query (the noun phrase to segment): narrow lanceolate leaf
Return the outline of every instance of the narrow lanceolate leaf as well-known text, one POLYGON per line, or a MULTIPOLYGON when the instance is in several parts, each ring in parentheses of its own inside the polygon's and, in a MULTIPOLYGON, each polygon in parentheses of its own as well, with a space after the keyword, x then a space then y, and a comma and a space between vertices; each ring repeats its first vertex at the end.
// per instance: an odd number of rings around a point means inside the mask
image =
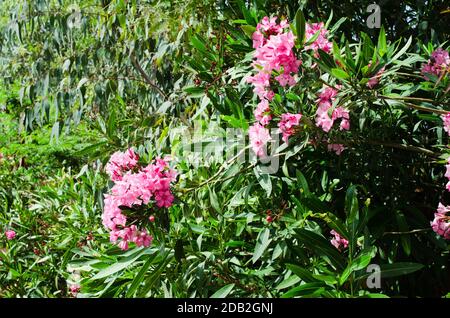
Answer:
POLYGON ((228 296, 233 289, 235 285, 236 284, 228 284, 217 291, 209 298, 224 298, 228 296))
POLYGON ((155 253, 152 254, 146 261, 141 268, 139 272, 133 280, 126 294, 126 297, 133 297, 140 284, 141 284, 144 278, 144 276, 147 272, 150 266, 157 255, 157 251, 155 249, 155 253))
POLYGON ((257 29, 253 26, 249 25, 242 25, 241 28, 247 36, 251 39, 253 34, 256 30, 257 29))
POLYGON ((302 10, 299 9, 296 14, 295 17, 295 28, 297 39, 297 43, 302 46, 304 42, 305 38, 305 33, 306 23, 304 15, 302 11, 302 10))
POLYGON ((340 254, 336 248, 332 246, 330 242, 320 235, 308 230, 302 229, 297 229, 296 231, 297 237, 301 243, 302 243, 314 252, 321 256, 326 256, 329 260, 329 262, 339 270, 344 270, 345 258, 340 254))
POLYGON ((138 297, 146 297, 150 290, 152 289, 153 285, 156 281, 160 277, 162 273, 173 258, 174 254, 166 251, 160 262, 153 270, 151 274, 145 281, 138 295, 138 297))
POLYGON ((358 202, 357 194, 357 190, 355 186, 350 186, 347 191, 346 193, 345 202, 345 210, 347 214, 348 218, 352 219, 357 213, 359 209, 358 202))
POLYGON ((316 281, 316 280, 311 273, 312 272, 308 270, 301 267, 297 265, 291 264, 286 264, 286 267, 305 282, 312 282, 316 281))
POLYGON ((344 223, 337 217, 333 214, 331 213, 323 213, 319 214, 315 214, 314 216, 323 220, 334 230, 337 232, 346 239, 348 240, 350 236, 350 235, 344 223))
POLYGON ((381 57, 387 52, 387 47, 386 36, 384 28, 384 26, 382 26, 379 33, 378 44, 378 51, 381 57))
POLYGON ((371 253, 367 253, 362 255, 350 262, 340 277, 339 281, 340 285, 343 285, 351 274, 352 273, 358 270, 360 270, 366 268, 369 264, 372 258, 372 257, 371 253))
MULTIPOLYGON (((409 227, 405 217, 403 213, 401 212, 397 212, 396 214, 396 218, 398 226, 399 231, 402 232, 407 232, 409 231, 409 227)), ((403 234, 405 235, 400 235, 400 238, 403 249, 405 253, 405 254, 409 256, 411 252, 411 236, 407 234, 403 234)))
POLYGON ((410 36, 406 44, 393 56, 392 61, 394 61, 396 60, 404 54, 408 49, 411 44, 412 40, 412 36, 411 38, 410 36))
MULTIPOLYGON (((379 272, 381 279, 395 277, 409 274, 417 271, 423 268, 425 266, 419 263, 405 262, 396 262, 398 263, 380 265, 380 272, 379 272)), ((358 277, 357 276, 357 280, 367 279, 371 275, 375 272, 371 272, 369 273, 365 273, 358 277)))
POLYGON ((320 282, 316 282, 312 283, 308 283, 295 287, 291 289, 281 296, 281 298, 290 298, 298 296, 314 295, 319 296, 320 292, 324 290, 323 287, 325 286, 324 283, 320 282))
POLYGON ((259 259, 263 254, 269 245, 271 241, 270 237, 269 239, 270 233, 270 229, 266 228, 259 233, 255 247, 254 254, 253 252, 252 262, 254 263, 259 260, 259 259))
POLYGON ((274 288, 278 290, 279 290, 287 288, 292 286, 300 282, 300 278, 297 276, 293 275, 284 280, 278 285, 274 288))
POLYGON ((126 268, 136 261, 139 257, 143 255, 146 250, 145 248, 139 248, 136 253, 134 253, 127 257, 122 259, 108 267, 102 270, 93 277, 92 276, 92 280, 100 279, 114 274, 126 268))
POLYGON ((332 71, 332 75, 338 79, 344 80, 349 78, 350 77, 348 73, 347 73, 341 69, 337 68, 334 68, 330 71, 332 71))

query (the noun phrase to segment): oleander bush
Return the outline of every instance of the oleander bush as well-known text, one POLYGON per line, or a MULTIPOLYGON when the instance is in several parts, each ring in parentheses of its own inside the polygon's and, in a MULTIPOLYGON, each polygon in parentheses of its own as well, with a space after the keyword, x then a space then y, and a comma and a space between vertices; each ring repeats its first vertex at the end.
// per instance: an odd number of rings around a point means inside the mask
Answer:
POLYGON ((112 0, 67 1, 41 0, 1 1, 0 5, 0 297, 334 297, 450 297, 449 243, 450 235, 450 69, 449 42, 450 8, 445 1, 380 2, 380 27, 368 27, 370 1, 279 1, 275 0, 233 1, 209 0, 194 1, 112 0))

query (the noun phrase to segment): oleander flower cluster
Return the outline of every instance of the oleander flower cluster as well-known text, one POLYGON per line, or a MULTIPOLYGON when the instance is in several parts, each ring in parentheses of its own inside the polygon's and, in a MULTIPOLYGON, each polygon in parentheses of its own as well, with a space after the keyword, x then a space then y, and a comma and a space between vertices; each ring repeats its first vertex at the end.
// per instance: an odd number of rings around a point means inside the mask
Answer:
POLYGON ((285 143, 288 143, 288 138, 294 134, 294 131, 295 127, 299 125, 302 117, 302 114, 296 114, 286 113, 281 115, 281 118, 278 124, 279 129, 282 134, 282 138, 285 143))
POLYGON ((450 137, 450 113, 448 113, 444 115, 441 115, 441 118, 443 122, 443 127, 444 129, 450 137))
MULTIPOLYGON (((350 118, 348 110, 341 106, 337 107, 333 109, 333 103, 335 100, 338 93, 337 89, 341 88, 337 85, 336 89, 332 87, 324 87, 320 93, 317 102, 317 107, 315 120, 316 126, 322 128, 323 131, 327 133, 331 130, 334 125, 335 121, 340 119, 339 130, 350 130, 350 118)), ((339 156, 345 148, 343 144, 328 144, 327 148, 329 151, 333 151, 339 156)))
POLYGON ((314 55, 317 59, 319 57, 318 50, 320 49, 326 52, 326 53, 330 53, 332 49, 332 43, 328 39, 328 30, 324 26, 324 22, 318 23, 307 23, 305 27, 305 39, 307 43, 314 37, 317 32, 318 34, 317 38, 309 45, 305 46, 305 50, 314 50, 314 55))
POLYGON ((13 240, 16 236, 16 232, 14 230, 10 229, 9 229, 5 231, 4 234, 7 240, 13 240))
MULTIPOLYGON (((295 37, 289 29, 289 25, 285 20, 281 20, 279 24, 276 22, 278 17, 264 17, 258 25, 252 37, 255 50, 253 67, 257 70, 256 74, 247 78, 247 82, 253 84, 255 93, 258 97, 260 101, 254 111, 254 115, 257 122, 249 128, 249 135, 251 146, 256 155, 261 157, 265 155, 264 149, 267 143, 271 139, 269 131, 267 127, 274 118, 269 105, 275 94, 272 87, 276 82, 283 87, 296 85, 296 81, 295 77, 298 72, 302 61, 297 59, 294 52, 295 42, 295 37)), ((302 115, 286 113, 281 115, 281 119, 278 124, 279 131, 282 135, 283 140, 287 143, 289 138, 294 132, 294 127, 298 126, 302 115)))
POLYGON ((437 48, 431 55, 430 58, 426 64, 423 64, 421 71, 422 74, 426 80, 430 80, 429 75, 433 75, 439 78, 447 73, 450 69, 450 59, 449 52, 441 48, 437 48))
MULTIPOLYGON (((366 85, 370 89, 372 89, 377 86, 380 81, 383 74, 385 70, 385 69, 384 65, 375 75, 370 78, 366 85)), ((368 67, 370 67, 372 63, 370 62, 368 65, 368 67)))
POLYGON ((335 99, 337 94, 337 90, 331 87, 325 87, 319 95, 318 106, 316 112, 316 125, 322 128, 323 131, 328 133, 333 126, 336 120, 341 119, 340 126, 340 130, 350 130, 350 122, 349 111, 342 107, 341 106, 333 109, 333 103, 335 99))
POLYGON ((330 234, 334 236, 331 240, 331 244, 337 248, 339 250, 341 250, 347 248, 349 241, 344 238, 337 232, 335 230, 331 230, 330 234))
MULTIPOLYGON (((441 203, 439 203, 437 211, 434 215, 434 219, 431 223, 431 226, 434 232, 441 236, 445 239, 450 239, 450 215, 446 215, 450 210, 450 206, 445 206, 441 203)), ((447 160, 445 176, 448 180, 446 187, 447 190, 450 191, 450 156, 447 160)))
MULTIPOLYGON (((290 136, 294 135, 300 125, 300 121, 303 115, 290 113, 274 114, 270 104, 275 94, 275 84, 284 87, 290 87, 295 85, 298 74, 302 61, 295 56, 295 37, 289 28, 289 24, 283 19, 277 24, 277 17, 264 17, 258 25, 252 37, 255 50, 253 66, 257 73, 247 78, 247 82, 252 84, 254 88, 254 93, 258 96, 259 102, 254 112, 256 122, 249 130, 250 143, 254 152, 260 157, 266 154, 265 149, 267 142, 271 140, 268 128, 272 121, 278 121, 277 126, 284 142, 288 143, 290 136)), ((333 108, 333 102, 337 94, 337 90, 327 86, 319 95, 318 106, 316 113, 316 125, 328 133, 331 129, 335 121, 340 120, 340 130, 350 130, 350 125, 349 111, 342 107, 333 108)), ((315 58, 319 57, 318 50, 320 49, 327 53, 331 52, 332 44, 328 39, 328 33, 323 22, 317 23, 307 23, 305 30, 305 40, 307 45, 302 49, 306 51, 312 51, 315 58)), ((339 154, 346 148, 341 144, 329 144, 328 149, 339 154)), ((371 86, 375 86, 384 70, 380 70, 369 82, 371 86)))
POLYGON ((176 172, 169 167, 169 158, 162 159, 158 158, 145 167, 139 164, 139 156, 131 148, 124 152, 117 152, 112 155, 105 169, 114 183, 110 194, 105 194, 104 201, 103 223, 110 231, 110 240, 118 245, 122 250, 127 250, 130 242, 134 243, 138 246, 150 246, 153 237, 148 233, 146 229, 141 229, 135 224, 143 223, 148 218, 144 213, 150 208, 166 208, 172 205, 174 198, 170 188, 172 183, 176 178, 176 172))
POLYGON ((434 219, 431 223, 431 226, 434 232, 441 236, 446 240, 450 240, 450 214, 448 214, 450 210, 450 206, 445 206, 441 203, 439 203, 438 208, 435 214, 434 215, 434 219))

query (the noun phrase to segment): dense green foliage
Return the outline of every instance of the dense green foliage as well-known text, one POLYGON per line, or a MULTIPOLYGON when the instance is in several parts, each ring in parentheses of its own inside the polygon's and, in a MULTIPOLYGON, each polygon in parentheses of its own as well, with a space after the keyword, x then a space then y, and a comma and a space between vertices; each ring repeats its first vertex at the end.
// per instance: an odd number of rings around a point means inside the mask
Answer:
POLYGON ((444 167, 448 154, 448 138, 439 115, 450 111, 450 75, 424 80, 419 69, 437 47, 448 48, 450 17, 447 1, 380 1, 383 29, 368 29, 366 23, 368 1, 203 1, 103 0, 75 1, 58 0, 8 1, 0 2, 0 154, 0 275, 0 297, 71 297, 69 285, 80 284, 82 297, 356 297, 411 296, 444 297, 450 293, 449 244, 429 227, 438 203, 450 198, 445 188, 444 167), (334 45, 331 55, 315 57, 298 50, 303 62, 299 83, 288 89, 279 89, 273 102, 277 112, 300 112, 313 119, 318 92, 324 84, 343 85, 340 102, 351 110, 352 131, 325 135, 312 124, 305 124, 305 133, 279 149, 280 169, 274 174, 264 174, 256 162, 241 162, 234 157, 236 149, 217 142, 230 127, 246 131, 254 120, 253 113, 257 100, 245 77, 253 74, 251 37, 257 23, 266 15, 284 16, 300 30, 294 19, 299 8, 308 21, 327 23, 334 45), (150 225, 155 241, 150 248, 131 247, 126 253, 110 243, 108 232, 102 224, 103 196, 112 186, 103 168, 113 152, 133 147, 145 161, 166 154, 174 156, 179 177, 174 189, 175 205, 156 212, 156 223, 150 225), (208 131, 187 145, 215 145, 219 157, 186 152, 186 129, 190 132, 201 127, 208 131), (374 290, 366 285, 368 264, 380 264, 382 287, 374 290), (340 251, 330 244, 330 229, 336 230, 350 240, 348 250, 340 251), (320 143, 325 138, 344 144, 348 148, 338 157, 320 143), (383 66, 387 68, 377 89, 368 90, 366 84, 383 66), (9 227, 18 232, 15 240, 7 240, 2 233, 9 227))

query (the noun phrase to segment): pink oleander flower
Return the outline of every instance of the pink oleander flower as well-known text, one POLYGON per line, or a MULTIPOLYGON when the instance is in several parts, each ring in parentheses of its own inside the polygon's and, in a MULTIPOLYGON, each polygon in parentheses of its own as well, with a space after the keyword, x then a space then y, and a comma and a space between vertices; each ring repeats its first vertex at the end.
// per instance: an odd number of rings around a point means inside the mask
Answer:
POLYGON ((328 102, 334 100, 337 95, 338 91, 335 89, 331 87, 326 86, 321 92, 319 95, 319 102, 321 103, 328 102))
POLYGON ((260 99, 263 99, 272 100, 273 96, 274 95, 272 91, 267 88, 270 87, 270 77, 271 77, 269 73, 260 71, 256 74, 247 78, 247 82, 253 84, 254 88, 254 93, 257 94, 260 99))
POLYGON ((327 149, 328 147, 328 151, 333 151, 337 154, 335 155, 339 155, 346 149, 343 144, 328 144, 327 149))
POLYGON ((449 192, 450 190, 450 156, 447 160, 446 171, 444 176, 448 179, 448 181, 446 185, 446 188, 449 192))
POLYGON ((432 52, 431 56, 427 63, 428 64, 423 64, 421 71, 422 74, 426 80, 430 80, 429 75, 434 75, 438 77, 442 76, 445 72, 449 70, 450 66, 450 59, 449 52, 440 48, 432 52))
POLYGON ((446 214, 450 211, 450 206, 445 206, 441 203, 439 203, 438 208, 435 214, 434 215, 434 220, 430 223, 433 230, 435 232, 439 235, 443 237, 444 239, 449 240, 450 238, 450 216, 446 214))
POLYGON ((292 49, 295 45, 295 38, 292 32, 290 30, 289 32, 271 36, 267 41, 265 45, 256 49, 255 54, 255 65, 259 65, 266 73, 271 74, 273 70, 279 71, 283 70, 283 74, 297 73, 300 62, 296 58, 292 49))
POLYGON ((16 236, 16 232, 13 230, 7 230, 6 232, 5 230, 5 235, 8 240, 13 240, 16 236))
POLYGON ((306 42, 307 42, 319 31, 319 35, 317 38, 312 44, 305 46, 305 50, 314 50, 314 55, 316 58, 319 57, 318 50, 319 48, 327 53, 330 53, 332 48, 332 43, 328 39, 328 31, 324 27, 324 22, 308 24, 306 24, 305 32, 306 42))
POLYGON ((258 123, 253 124, 249 129, 249 133, 250 143, 253 150, 258 157, 262 157, 266 155, 265 148, 267 142, 271 140, 271 137, 268 129, 264 128, 263 126, 258 123))
POLYGON ((318 107, 316 111, 316 116, 315 120, 317 126, 323 128, 321 129, 328 133, 331 129, 336 119, 342 119, 340 125, 340 130, 350 130, 350 122, 349 113, 346 109, 342 107, 338 107, 331 112, 330 115, 330 110, 337 94, 337 90, 330 87, 325 87, 319 95, 318 103, 318 107))
POLYGON ((328 115, 328 110, 324 111, 323 108, 321 108, 319 107, 316 113, 316 119, 315 117, 316 124, 317 126, 322 128, 323 131, 328 133, 331 129, 333 125, 334 122, 332 118, 328 115))
MULTIPOLYGON (((377 86, 385 70, 385 67, 382 67, 374 76, 370 78, 366 85, 371 89, 372 89, 376 86, 377 86)), ((372 63, 371 60, 368 65, 368 67, 370 67, 372 63)))
POLYGON ((450 113, 448 113, 444 115, 441 115, 441 118, 443 122, 443 127, 444 129, 448 134, 450 137, 450 113))
POLYGON ((73 296, 76 296, 79 292, 81 288, 79 284, 72 284, 69 286, 69 290, 73 296))
POLYGON ((254 115, 261 125, 265 126, 269 123, 272 118, 272 116, 270 113, 270 109, 268 100, 264 99, 262 99, 255 110, 254 111, 254 115))
POLYGON ((290 27, 286 20, 282 20, 279 25, 276 23, 277 17, 268 18, 267 16, 262 19, 260 23, 257 24, 256 30, 252 36, 253 42, 253 46, 255 49, 264 45, 269 37, 272 35, 276 35, 282 33, 284 29, 290 27))
POLYGON ((282 138, 285 143, 288 143, 288 138, 292 135, 294 134, 294 128, 299 125, 302 114, 296 114, 286 113, 281 115, 281 119, 279 123, 278 124, 279 129, 282 134, 282 138))
POLYGON ((331 230, 329 233, 335 237, 331 239, 331 244, 337 248, 339 250, 347 248, 349 242, 338 233, 334 230, 331 230))
MULTIPOLYGON (((278 24, 276 23, 277 17, 270 18, 264 17, 258 25, 252 37, 255 50, 254 56, 255 60, 253 65, 257 73, 247 78, 247 82, 253 84, 254 88, 254 93, 262 100, 271 101, 274 95, 271 85, 272 74, 275 70, 278 74, 273 78, 282 86, 293 86, 297 82, 294 76, 298 71, 301 61, 297 60, 293 51, 295 44, 295 38, 292 32, 288 30, 289 25, 284 19, 278 24)), ((267 123, 268 116, 263 120, 267 123)), ((261 115, 261 109, 256 112, 261 115)))
POLYGON ((105 194, 104 199, 104 211, 102 217, 103 224, 110 230, 110 241, 116 243, 123 250, 127 250, 129 246, 129 242, 133 242, 138 246, 150 246, 152 240, 152 236, 148 234, 146 230, 140 230, 135 225, 127 226, 128 219, 133 220, 133 215, 129 216, 127 211, 139 210, 140 206, 147 205, 153 203, 159 208, 172 206, 174 198, 170 189, 171 184, 176 178, 176 171, 170 168, 168 162, 171 158, 168 157, 163 159, 157 158, 151 163, 144 167, 138 165, 136 160, 133 166, 135 171, 129 170, 115 180, 114 185, 111 190, 111 194, 105 194))
POLYGON ((292 75, 284 73, 277 76, 275 78, 282 87, 289 86, 294 86, 296 82, 295 78, 292 75))
POLYGON ((109 174, 112 181, 116 181, 120 180, 125 172, 131 170, 137 165, 139 158, 138 154, 136 154, 131 148, 124 152, 115 152, 111 157, 106 166, 105 170, 109 174))
POLYGON ((342 119, 341 122, 340 126, 340 130, 350 130, 349 111, 342 107, 338 107, 333 111, 332 116, 332 120, 342 119))

